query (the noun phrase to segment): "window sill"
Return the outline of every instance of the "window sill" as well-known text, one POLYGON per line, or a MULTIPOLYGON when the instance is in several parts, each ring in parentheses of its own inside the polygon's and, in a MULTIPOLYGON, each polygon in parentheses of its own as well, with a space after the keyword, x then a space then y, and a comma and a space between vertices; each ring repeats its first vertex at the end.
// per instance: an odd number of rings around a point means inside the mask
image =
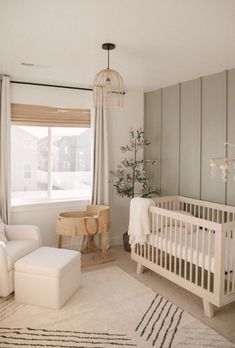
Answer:
POLYGON ((90 204, 91 199, 92 198, 89 197, 85 198, 77 199, 57 200, 48 200, 37 202, 29 202, 20 204, 16 204, 11 207, 12 212, 17 212, 37 210, 53 209, 68 208, 70 207, 74 209, 75 203, 78 208, 85 205, 90 204))

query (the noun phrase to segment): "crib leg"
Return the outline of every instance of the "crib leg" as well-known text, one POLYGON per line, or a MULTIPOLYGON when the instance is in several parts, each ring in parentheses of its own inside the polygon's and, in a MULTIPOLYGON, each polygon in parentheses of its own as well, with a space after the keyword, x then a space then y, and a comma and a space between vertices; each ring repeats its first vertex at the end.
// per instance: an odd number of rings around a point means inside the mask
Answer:
POLYGON ((208 317, 210 318, 214 316, 214 312, 213 305, 209 302, 207 300, 203 299, 204 314, 208 317))
POLYGON ((138 275, 142 274, 144 270, 144 266, 140 263, 137 263, 137 268, 136 272, 138 275))

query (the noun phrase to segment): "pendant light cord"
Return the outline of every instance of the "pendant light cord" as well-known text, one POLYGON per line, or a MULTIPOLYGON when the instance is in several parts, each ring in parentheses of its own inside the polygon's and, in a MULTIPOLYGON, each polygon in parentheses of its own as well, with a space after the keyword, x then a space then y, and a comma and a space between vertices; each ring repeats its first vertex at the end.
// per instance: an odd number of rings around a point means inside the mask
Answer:
POLYGON ((109 59, 110 61, 109 56, 109 48, 108 50, 108 68, 106 69, 109 69, 109 59))

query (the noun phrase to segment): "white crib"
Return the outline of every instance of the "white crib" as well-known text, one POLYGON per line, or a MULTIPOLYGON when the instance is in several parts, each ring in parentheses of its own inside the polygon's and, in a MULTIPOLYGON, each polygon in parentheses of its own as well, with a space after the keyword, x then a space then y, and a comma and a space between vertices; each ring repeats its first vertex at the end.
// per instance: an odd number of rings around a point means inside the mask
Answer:
POLYGON ((137 263, 137 273, 141 273, 145 266, 199 296, 203 299, 204 311, 206 316, 213 317, 213 305, 220 307, 229 303, 235 300, 235 207, 212 203, 178 196, 171 196, 169 197, 161 197, 154 199, 156 206, 150 206, 150 216, 151 232, 146 243, 143 245, 136 244, 132 249, 131 256, 137 263))

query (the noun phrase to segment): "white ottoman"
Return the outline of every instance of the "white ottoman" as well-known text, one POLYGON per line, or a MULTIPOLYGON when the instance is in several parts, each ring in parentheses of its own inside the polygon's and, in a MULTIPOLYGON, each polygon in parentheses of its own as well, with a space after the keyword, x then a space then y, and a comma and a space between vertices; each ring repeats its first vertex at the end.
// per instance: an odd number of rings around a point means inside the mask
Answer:
POLYGON ((81 264, 80 257, 80 253, 76 251, 46 247, 42 247, 15 262, 15 300, 22 303, 51 308, 61 308, 66 301, 76 292, 80 284, 81 264))

